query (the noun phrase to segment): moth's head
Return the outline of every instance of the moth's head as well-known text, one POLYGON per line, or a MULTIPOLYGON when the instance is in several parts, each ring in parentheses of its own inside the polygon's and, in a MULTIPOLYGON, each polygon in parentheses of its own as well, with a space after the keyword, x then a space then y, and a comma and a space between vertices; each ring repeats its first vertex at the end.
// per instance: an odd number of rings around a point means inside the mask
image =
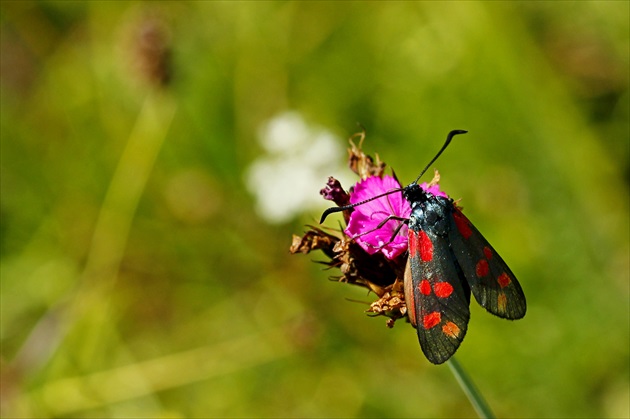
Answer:
POLYGON ((423 182, 422 184, 412 183, 403 188, 403 197, 413 205, 416 202, 424 202, 433 197, 439 196, 444 198, 448 198, 448 196, 445 192, 441 191, 437 182, 439 181, 439 175, 436 170, 434 179, 429 183, 423 182))
POLYGON ((426 193, 416 182, 412 182, 412 183, 403 188, 402 192, 405 199, 411 204, 418 202, 423 202, 427 200, 426 193))

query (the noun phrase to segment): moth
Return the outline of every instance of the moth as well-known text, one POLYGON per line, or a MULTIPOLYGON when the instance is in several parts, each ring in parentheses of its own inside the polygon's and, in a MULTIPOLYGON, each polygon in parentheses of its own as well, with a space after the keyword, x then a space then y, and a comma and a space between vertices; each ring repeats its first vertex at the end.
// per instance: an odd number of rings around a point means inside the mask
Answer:
POLYGON ((320 223, 331 213, 347 210, 393 193, 401 193, 411 206, 409 219, 390 214, 379 224, 378 229, 391 219, 401 221, 392 237, 398 233, 404 224, 408 225, 408 257, 404 277, 404 291, 409 321, 416 329, 422 351, 431 363, 440 364, 448 360, 457 350, 465 337, 470 317, 470 299, 471 293, 482 307, 495 316, 512 320, 523 318, 526 312, 526 297, 514 274, 496 251, 463 213, 452 198, 433 193, 417 184, 420 178, 449 145, 453 137, 468 132, 463 130, 453 130, 448 135, 445 143, 436 155, 413 182, 402 188, 397 188, 353 204, 327 209, 322 215, 320 223))

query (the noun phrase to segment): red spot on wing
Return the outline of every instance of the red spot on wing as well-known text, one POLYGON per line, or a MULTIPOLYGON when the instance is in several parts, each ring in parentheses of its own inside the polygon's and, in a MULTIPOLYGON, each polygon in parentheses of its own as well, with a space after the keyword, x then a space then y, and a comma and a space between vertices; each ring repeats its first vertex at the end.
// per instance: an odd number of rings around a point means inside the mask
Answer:
POLYGON ((442 330, 444 334, 452 338, 457 338, 461 332, 460 328, 454 323, 450 321, 448 321, 443 325, 442 330))
POLYGON ((439 282, 434 285, 434 291, 436 296, 440 298, 445 298, 449 297, 452 293, 453 292, 453 288, 451 284, 447 282, 439 282))
POLYGON ((460 233, 466 240, 472 235, 472 231, 469 225, 467 218, 458 210, 452 213, 457 227, 460 233))
POLYGON ((433 245, 430 239, 424 231, 420 231, 418 234, 420 244, 419 248, 421 260, 425 262, 431 261, 433 257, 433 245))
POLYGON ((501 288, 505 288, 507 286, 511 283, 511 280, 508 274, 504 272, 497 278, 497 281, 501 288))
POLYGON ((415 231, 411 229, 408 229, 408 238, 409 256, 412 257, 416 256, 418 251, 418 237, 415 231))
POLYGON ((489 267, 488 262, 484 259, 482 259, 477 263, 476 268, 476 273, 477 277, 482 277, 486 276, 489 272, 489 267))
POLYGON ((429 329, 439 324, 441 320, 441 314, 438 312, 433 312, 423 316, 423 326, 425 329, 429 329))
POLYGON ((485 246, 483 250, 484 252, 484 254, 487 260, 491 260, 492 258, 492 251, 489 247, 485 246))
POLYGON ((422 294, 427 296, 430 295, 431 291, 431 286, 428 280, 427 279, 423 279, 419 284, 418 286, 419 290, 422 294))

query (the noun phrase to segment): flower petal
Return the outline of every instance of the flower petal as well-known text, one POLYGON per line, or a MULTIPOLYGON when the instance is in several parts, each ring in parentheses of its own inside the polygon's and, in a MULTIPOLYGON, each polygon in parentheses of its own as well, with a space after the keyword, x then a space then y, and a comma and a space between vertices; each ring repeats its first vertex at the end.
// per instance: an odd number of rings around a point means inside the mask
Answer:
POLYGON ((446 198, 448 198, 448 196, 445 192, 441 191, 438 184, 435 184, 430 186, 425 182, 420 185, 420 186, 424 191, 431 194, 435 196, 440 196, 446 198))
MULTIPOLYGON (((349 236, 355 238, 356 242, 369 254, 380 252, 389 259, 393 259, 403 253, 407 248, 407 225, 401 225, 402 221, 394 219, 385 222, 387 217, 394 216, 400 218, 408 218, 411 211, 409 204, 403 197, 401 192, 396 192, 367 202, 357 206, 352 213, 347 227, 345 231, 349 236), (394 232, 400 227, 398 233, 394 236, 394 232), (379 224, 386 223, 379 228, 379 224)), ((402 188, 393 176, 382 176, 374 176, 364 179, 356 184, 350 198, 350 203, 355 204, 387 192, 402 188)))

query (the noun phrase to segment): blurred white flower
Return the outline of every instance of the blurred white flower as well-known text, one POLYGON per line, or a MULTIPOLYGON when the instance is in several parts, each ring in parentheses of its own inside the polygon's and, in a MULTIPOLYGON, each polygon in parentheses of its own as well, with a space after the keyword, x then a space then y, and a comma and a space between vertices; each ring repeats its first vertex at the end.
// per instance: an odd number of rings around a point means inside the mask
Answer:
POLYGON ((295 216, 306 211, 327 206, 319 192, 324 187, 328 177, 343 172, 345 153, 342 147, 342 141, 332 133, 320 127, 307 125, 298 112, 286 112, 275 117, 266 123, 259 132, 259 141, 267 153, 253 162, 246 173, 246 183, 249 190, 256 198, 256 209, 261 217, 272 223, 279 223, 288 221, 295 216))

